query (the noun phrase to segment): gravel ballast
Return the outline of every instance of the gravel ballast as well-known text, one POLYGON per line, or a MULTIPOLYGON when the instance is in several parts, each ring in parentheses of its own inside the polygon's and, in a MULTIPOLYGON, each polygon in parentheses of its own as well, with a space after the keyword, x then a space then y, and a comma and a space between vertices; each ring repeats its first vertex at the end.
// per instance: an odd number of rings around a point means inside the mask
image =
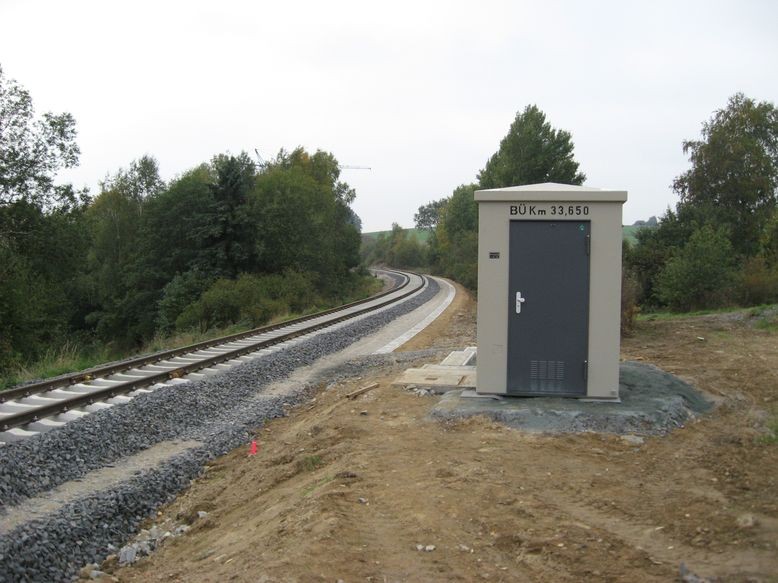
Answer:
MULTIPOLYGON (((3 447, 0 451, 0 504, 3 510, 70 480, 81 478, 91 471, 113 463, 165 440, 200 440, 204 446, 188 450, 112 488, 82 498, 45 517, 29 521, 0 536, 0 583, 15 581, 60 581, 72 579, 83 565, 100 560, 120 547, 145 519, 198 476, 207 461, 247 442, 251 431, 271 419, 285 415, 287 408, 306 398, 317 384, 312 382, 281 396, 261 394, 271 383, 288 377, 294 370, 343 349, 430 300, 438 291, 438 283, 431 279, 426 289, 399 305, 304 340, 284 350, 275 352, 202 380, 171 386, 137 397, 125 404, 96 412, 56 430, 3 447)), ((373 361, 392 362, 394 355, 367 358, 330 372, 333 379, 370 367, 373 361)))
POLYGON ((503 424, 530 432, 553 433, 574 433, 591 431, 627 435, 664 435, 712 409, 713 405, 701 392, 677 377, 649 364, 628 361, 620 364, 620 402, 597 401, 548 397, 508 397, 497 400, 484 396, 461 396, 461 391, 450 391, 429 413, 432 418, 444 421, 459 420, 474 416, 482 415, 503 424))

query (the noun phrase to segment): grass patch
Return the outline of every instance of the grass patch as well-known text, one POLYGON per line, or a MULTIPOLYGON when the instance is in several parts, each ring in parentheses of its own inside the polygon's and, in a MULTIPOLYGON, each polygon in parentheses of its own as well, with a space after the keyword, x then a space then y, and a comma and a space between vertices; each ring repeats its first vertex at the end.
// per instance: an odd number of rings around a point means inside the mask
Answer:
POLYGON ((733 340, 735 336, 731 332, 722 330, 714 330, 711 334, 712 337, 718 340, 729 341, 733 340))
POLYGON ((94 349, 71 341, 55 349, 49 349, 43 357, 36 361, 19 367, 0 379, 0 391, 10 388, 20 383, 86 370, 109 362, 187 346, 195 343, 249 330, 248 325, 236 325, 225 328, 212 329, 205 332, 191 331, 164 337, 158 336, 136 351, 120 351, 112 350, 106 345, 94 349))
POLYGON ((303 491, 302 496, 306 497, 313 493, 316 489, 334 480, 334 476, 325 476, 325 477, 317 481, 303 491))
POLYGON ((111 353, 106 347, 87 349, 75 342, 68 342, 56 348, 49 349, 39 360, 19 367, 0 379, 0 391, 10 388, 22 382, 43 378, 53 377, 72 372, 94 367, 108 360, 115 359, 121 357, 111 353))
POLYGON ((755 327, 760 330, 765 331, 772 333, 778 332, 778 323, 775 319, 761 318, 756 322, 755 327))
POLYGON ((766 427, 768 432, 760 438, 761 442, 767 444, 778 444, 778 414, 774 414, 767 423, 766 427))
POLYGON ((754 328, 772 333, 778 332, 778 311, 775 304, 770 306, 759 306, 752 309, 749 315, 757 320, 754 328))
POLYGON ((678 312, 660 311, 640 313, 637 317, 638 321, 670 320, 690 317, 732 313, 744 311, 748 311, 748 315, 752 317, 758 317, 764 315, 770 310, 774 311, 778 304, 769 304, 745 308, 741 306, 732 306, 714 309, 701 310, 688 312, 678 312))
POLYGON ((297 467, 298 471, 303 472, 308 472, 313 471, 324 465, 322 458, 318 455, 309 455, 297 461, 297 467))

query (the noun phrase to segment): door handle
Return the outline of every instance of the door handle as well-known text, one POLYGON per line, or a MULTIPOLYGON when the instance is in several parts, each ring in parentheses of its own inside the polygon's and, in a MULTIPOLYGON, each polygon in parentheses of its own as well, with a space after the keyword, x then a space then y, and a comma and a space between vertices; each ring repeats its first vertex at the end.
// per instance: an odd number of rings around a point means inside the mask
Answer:
POLYGON ((515 308, 516 314, 520 314, 522 305, 525 301, 525 298, 521 297, 521 292, 517 290, 515 300, 515 308))

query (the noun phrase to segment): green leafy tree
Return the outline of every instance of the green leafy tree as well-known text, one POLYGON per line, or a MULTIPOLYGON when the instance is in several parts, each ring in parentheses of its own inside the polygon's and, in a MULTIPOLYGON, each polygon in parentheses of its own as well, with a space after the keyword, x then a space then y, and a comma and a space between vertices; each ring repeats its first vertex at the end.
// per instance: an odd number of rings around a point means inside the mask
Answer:
POLYGON ((85 319, 103 341, 112 342, 119 347, 135 346, 153 334, 156 320, 156 307, 163 283, 154 278, 155 272, 143 269, 148 264, 144 260, 143 209, 148 199, 160 193, 164 186, 158 174, 158 165, 153 158, 146 156, 130 164, 128 169, 120 169, 115 175, 107 177, 101 185, 103 189, 87 212, 92 238, 88 264, 91 284, 95 299, 94 310, 85 319))
POLYGON ((76 337, 84 315, 88 309, 88 296, 82 284, 83 268, 89 243, 84 217, 84 207, 80 205, 54 208, 47 211, 28 201, 20 200, 0 208, 0 224, 14 224, 14 236, 0 241, 0 342, 0 371, 12 365, 26 362, 39 356, 51 344, 76 337))
POLYGON ((228 277, 235 277, 239 272, 251 270, 255 263, 256 226, 248 210, 249 195, 253 188, 256 176, 254 163, 244 151, 237 156, 227 155, 218 155, 212 160, 213 180, 211 187, 213 198, 213 204, 207 221, 216 228, 208 244, 216 254, 218 270, 228 277))
POLYGON ((478 187, 477 183, 458 186, 441 211, 439 220, 435 235, 435 247, 432 252, 438 259, 440 271, 473 290, 477 285, 478 208, 473 196, 478 187))
POLYGON ((220 226, 214 219, 216 212, 213 190, 211 186, 214 180, 213 170, 209 164, 201 164, 171 181, 170 185, 157 195, 149 197, 145 204, 140 241, 142 264, 137 268, 156 281, 159 287, 163 286, 178 274, 182 274, 193 270, 204 273, 220 273, 219 253, 210 247, 211 243, 219 238, 220 226))
POLYGON ((279 273, 287 269, 316 273, 318 277, 317 285, 328 294, 337 294, 342 284, 349 279, 349 271, 359 264, 360 235, 347 202, 352 199, 350 187, 338 181, 339 171, 336 160, 328 154, 319 151, 311 156, 301 147, 290 153, 281 151, 274 162, 270 163, 258 177, 252 199, 253 221, 261 227, 257 239, 258 263, 264 272, 279 273))
POLYGON ((197 301, 205 290, 209 288, 213 282, 211 278, 196 270, 192 270, 185 273, 174 276, 172 280, 165 285, 159 307, 157 318, 157 329, 164 334, 170 333, 174 330, 177 319, 186 308, 197 301))
POLYGON ((523 112, 517 115, 508 133, 502 140, 498 151, 490 158, 478 177, 481 188, 496 188, 537 183, 552 182, 579 185, 583 183, 586 177, 579 169, 579 165, 573 157, 574 146, 569 132, 552 128, 544 113, 536 105, 528 105, 523 112))
MULTIPOLYGON (((742 288, 739 294, 730 293, 748 304, 770 296, 778 260, 778 222, 776 218, 776 188, 778 184, 778 113, 771 103, 753 101, 742 94, 737 94, 729 99, 727 107, 714 113, 711 119, 703 124, 702 140, 684 142, 684 151, 690 156, 691 168, 676 178, 673 185, 681 199, 673 211, 669 209, 656 229, 643 229, 637 233, 638 244, 628 255, 628 262, 639 283, 641 304, 653 307, 664 305, 672 298, 672 305, 677 308, 683 303, 668 291, 668 267, 691 242, 692 234, 706 226, 726 234, 731 252, 744 266, 739 281, 742 288)), ((680 287, 679 274, 694 275, 678 266, 689 264, 678 259, 669 273, 676 274, 672 284, 680 287)), ((713 305, 721 299, 711 299, 706 292, 700 302, 713 305)))
POLYGON ((701 140, 684 141, 684 152, 689 154, 692 167, 675 179, 673 188, 681 196, 681 204, 694 208, 710 222, 729 228, 733 250, 748 256, 754 255, 759 251, 760 239, 776 208, 776 189, 778 185, 778 111, 772 103, 755 101, 739 93, 730 98, 726 107, 715 112, 711 119, 703 124, 701 140))
POLYGON ((75 141, 75 122, 70 114, 46 114, 36 119, 30 93, 16 82, 7 78, 0 67, 0 372, 38 357, 51 344, 74 336, 73 324, 78 321, 85 304, 85 295, 81 282, 88 240, 84 223, 84 209, 90 200, 86 192, 75 192, 70 185, 55 185, 54 180, 58 169, 77 165, 79 151, 75 141))
POLYGON ((419 229, 434 232, 440 219, 440 215, 446 204, 447 200, 446 198, 434 201, 419 207, 417 213, 415 213, 414 218, 415 226, 419 229))
POLYGON ((661 307, 664 302, 658 293, 657 279, 667 263, 677 252, 685 246, 693 231, 700 226, 699 217, 694 217, 694 209, 688 207, 678 206, 678 212, 668 209, 657 228, 646 228, 638 230, 635 235, 637 242, 635 246, 625 248, 624 253, 625 264, 634 277, 637 288, 638 304, 649 307, 661 307))
POLYGON ((727 229, 723 227, 715 228, 710 225, 706 225, 693 232, 687 244, 668 261, 658 277, 658 292, 661 299, 673 309, 683 311, 721 306, 733 300, 733 288, 736 282, 735 258, 727 229))
POLYGON ((101 191, 118 191, 128 198, 139 203, 162 192, 165 187, 164 181, 160 178, 158 162, 153 156, 145 155, 140 158, 132 161, 127 169, 119 169, 115 175, 107 177, 101 184, 101 191))
POLYGON ((70 113, 55 114, 48 112, 36 120, 31 95, 14 80, 6 78, 0 66, 0 206, 19 200, 24 200, 40 205, 49 205, 58 193, 53 181, 59 168, 68 168, 77 165, 80 152, 75 140, 76 136, 75 121, 70 113))

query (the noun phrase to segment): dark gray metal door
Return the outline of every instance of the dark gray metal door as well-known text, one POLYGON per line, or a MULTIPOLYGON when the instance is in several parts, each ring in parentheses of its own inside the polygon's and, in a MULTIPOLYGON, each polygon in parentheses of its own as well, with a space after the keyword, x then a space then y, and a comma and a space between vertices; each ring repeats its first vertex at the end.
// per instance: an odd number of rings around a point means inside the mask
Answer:
POLYGON ((507 389, 509 394, 534 395, 586 395, 588 345, 589 268, 590 232, 590 221, 510 221, 508 358, 507 389))

